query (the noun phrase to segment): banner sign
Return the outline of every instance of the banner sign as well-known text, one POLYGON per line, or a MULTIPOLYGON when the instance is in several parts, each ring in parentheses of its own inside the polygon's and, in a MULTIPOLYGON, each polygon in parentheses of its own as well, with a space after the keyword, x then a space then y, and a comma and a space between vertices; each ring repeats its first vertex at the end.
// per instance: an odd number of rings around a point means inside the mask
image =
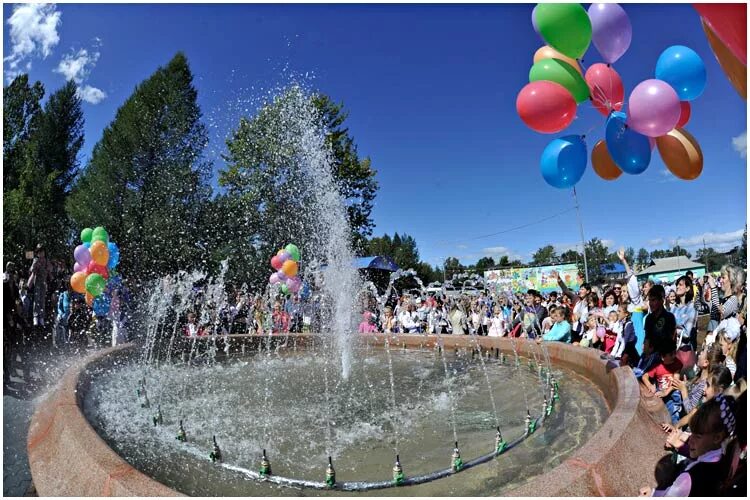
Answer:
POLYGON ((573 291, 577 291, 581 283, 578 277, 579 270, 576 264, 547 265, 546 266, 513 268, 485 271, 484 276, 487 289, 496 292, 525 292, 531 288, 546 294, 555 291, 560 291, 557 281, 551 276, 552 271, 557 271, 568 288, 573 291))

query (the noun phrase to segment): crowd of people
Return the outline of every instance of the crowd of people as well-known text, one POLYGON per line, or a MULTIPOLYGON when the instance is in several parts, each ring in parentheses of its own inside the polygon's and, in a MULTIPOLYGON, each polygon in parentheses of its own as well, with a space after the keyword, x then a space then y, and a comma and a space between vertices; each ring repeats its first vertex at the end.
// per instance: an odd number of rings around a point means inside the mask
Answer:
POLYGON ((129 298, 126 293, 120 298, 120 291, 114 291, 111 303, 106 314, 98 314, 86 305, 84 296, 70 290, 70 271, 62 261, 47 259, 44 245, 38 244, 35 249, 32 262, 28 267, 19 265, 11 261, 7 262, 3 276, 3 311, 4 383, 8 383, 18 354, 26 348, 45 346, 50 343, 54 349, 79 350, 92 346, 116 345, 127 341, 125 326, 127 322, 126 306, 129 298))

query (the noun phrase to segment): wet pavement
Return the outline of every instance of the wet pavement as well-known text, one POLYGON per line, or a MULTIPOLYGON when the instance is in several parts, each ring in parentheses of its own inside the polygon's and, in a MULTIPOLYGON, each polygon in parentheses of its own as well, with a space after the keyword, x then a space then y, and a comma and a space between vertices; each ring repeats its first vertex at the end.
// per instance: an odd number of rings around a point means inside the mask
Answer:
POLYGON ((26 448, 27 436, 31 417, 37 404, 59 380, 67 368, 85 354, 67 349, 54 348, 49 340, 41 340, 36 342, 29 342, 16 348, 11 356, 10 379, 5 381, 3 387, 3 496, 35 496, 26 448))

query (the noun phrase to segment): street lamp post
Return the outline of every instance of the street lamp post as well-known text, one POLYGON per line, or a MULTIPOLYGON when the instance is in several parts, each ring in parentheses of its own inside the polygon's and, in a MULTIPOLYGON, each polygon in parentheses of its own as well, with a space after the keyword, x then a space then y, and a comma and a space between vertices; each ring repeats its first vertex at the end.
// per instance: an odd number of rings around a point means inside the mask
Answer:
POLYGON ((583 255, 585 275, 586 282, 590 281, 589 280, 589 276, 587 262, 587 258, 585 244, 585 240, 583 228, 577 196, 575 187, 573 187, 573 194, 575 202, 575 206, 577 213, 582 243, 583 255))

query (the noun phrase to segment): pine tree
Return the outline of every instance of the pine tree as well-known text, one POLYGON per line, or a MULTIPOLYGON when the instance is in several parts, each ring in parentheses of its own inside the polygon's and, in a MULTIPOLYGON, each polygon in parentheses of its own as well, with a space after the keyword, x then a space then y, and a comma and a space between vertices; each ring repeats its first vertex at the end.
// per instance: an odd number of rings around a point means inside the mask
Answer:
POLYGON ((191 72, 186 57, 180 52, 170 62, 136 87, 134 92, 119 109, 113 122, 105 129, 102 139, 95 145, 90 162, 80 176, 66 206, 79 231, 84 227, 104 226, 121 250, 121 266, 137 279, 145 279, 201 265, 208 239, 205 228, 200 223, 205 220, 210 194, 208 183, 210 167, 202 156, 207 140, 191 72))

